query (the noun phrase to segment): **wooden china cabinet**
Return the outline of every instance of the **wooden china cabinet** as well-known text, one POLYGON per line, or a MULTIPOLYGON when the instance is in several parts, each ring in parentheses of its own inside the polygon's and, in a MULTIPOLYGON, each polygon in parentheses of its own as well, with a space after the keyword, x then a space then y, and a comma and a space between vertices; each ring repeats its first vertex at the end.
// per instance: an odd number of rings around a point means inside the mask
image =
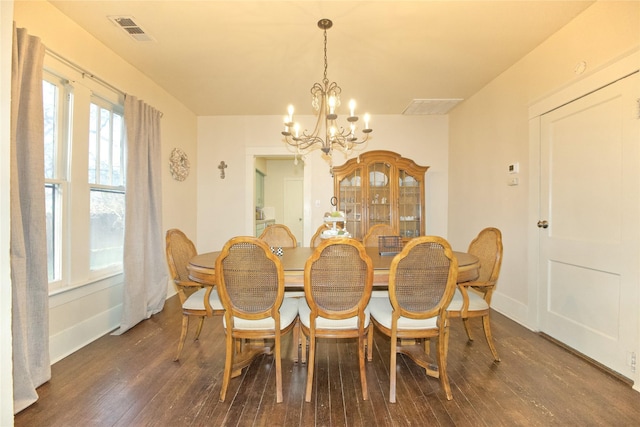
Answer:
POLYGON ((351 159, 344 164, 333 168, 334 180, 334 194, 337 200, 337 209, 346 213, 347 229, 355 239, 361 240, 371 226, 378 224, 390 224, 404 240, 425 234, 425 176, 428 166, 417 165, 414 161, 391 151, 378 150, 363 153, 357 158, 351 159))

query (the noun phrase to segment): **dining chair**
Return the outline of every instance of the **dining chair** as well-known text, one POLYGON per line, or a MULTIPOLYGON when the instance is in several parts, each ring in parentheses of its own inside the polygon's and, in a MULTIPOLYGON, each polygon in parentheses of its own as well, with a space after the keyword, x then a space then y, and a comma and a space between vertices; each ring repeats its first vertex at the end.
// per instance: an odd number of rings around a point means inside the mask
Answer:
POLYGON ((315 248, 320 245, 320 244, 323 240, 321 236, 322 232, 329 229, 327 225, 328 224, 321 224, 316 231, 312 237, 310 241, 310 246, 311 248, 315 248))
POLYGON ((477 279, 469 282, 459 283, 453 298, 448 308, 449 316, 462 318, 469 341, 473 341, 469 324, 469 318, 476 317, 481 317, 486 340, 496 363, 500 361, 499 355, 494 345, 490 325, 490 307, 492 295, 496 287, 501 267, 503 248, 501 231, 497 228, 489 227, 480 231, 478 235, 470 244, 467 252, 479 258, 480 262, 479 275, 477 279))
POLYGON ((399 236, 399 234, 391 225, 387 224, 376 224, 369 228, 369 229, 363 238, 363 243, 365 247, 378 247, 378 236, 399 236))
POLYGON ((192 241, 180 229, 169 229, 166 234, 166 256, 168 267, 182 307, 182 327, 176 356, 174 361, 178 361, 186 339, 190 317, 199 317, 199 322, 196 331, 194 340, 198 340, 205 318, 225 312, 214 286, 207 286, 191 281, 188 274, 187 266, 190 259, 197 255, 197 251, 192 241))
MULTIPOLYGON (((436 236, 423 236, 412 239, 392 261, 389 276, 389 298, 371 298, 369 305, 372 322, 378 330, 390 337, 390 378, 389 401, 393 403, 396 399, 396 378, 398 370, 404 370, 397 367, 397 353, 404 354, 425 370, 427 375, 438 378, 448 400, 453 399, 447 373, 447 356, 449 332, 449 321, 446 309, 454 294, 458 272, 457 261, 447 240, 436 236), (436 366, 434 366, 429 348, 432 337, 437 340, 436 366)), ((368 339, 368 347, 372 348, 373 339, 371 330, 368 339)))
POLYGON ((363 399, 367 400, 368 396, 365 372, 365 353, 366 335, 369 329, 370 316, 367 306, 371 294, 373 282, 373 271, 372 262, 363 245, 356 240, 349 238, 324 240, 305 263, 304 276, 304 284, 305 298, 300 298, 298 311, 304 352, 306 347, 305 337, 309 338, 305 401, 310 403, 313 381, 317 338, 358 338, 358 358, 363 399))
POLYGON ((234 237, 226 243, 216 261, 215 267, 218 290, 225 311, 223 322, 225 333, 226 355, 220 401, 224 401, 231 378, 241 374, 241 370, 250 365, 257 356, 264 354, 273 354, 275 359, 276 387, 276 402, 283 402, 281 356, 281 336, 293 329, 296 324, 298 309, 298 299, 284 298, 284 271, 279 257, 272 253, 267 243, 258 238, 248 236, 234 237), (273 349, 267 346, 265 340, 274 340, 273 349))
POLYGON ((268 246, 273 247, 289 248, 297 246, 297 240, 295 236, 285 224, 269 224, 261 234, 259 238, 267 242, 268 246))
MULTIPOLYGON (((322 237, 322 232, 326 230, 330 230, 331 226, 330 225, 325 223, 325 224, 320 225, 312 237, 310 241, 310 246, 311 248, 315 248, 324 240, 322 237)), ((343 229, 343 226, 340 226, 337 222, 335 226, 339 229, 343 229)))

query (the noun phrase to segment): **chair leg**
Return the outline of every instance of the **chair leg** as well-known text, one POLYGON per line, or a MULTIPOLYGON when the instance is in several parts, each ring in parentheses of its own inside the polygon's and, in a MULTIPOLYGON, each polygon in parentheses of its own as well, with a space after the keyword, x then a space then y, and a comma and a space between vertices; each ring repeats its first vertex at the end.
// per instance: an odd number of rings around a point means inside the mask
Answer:
POLYGON ((373 325, 370 324, 368 329, 367 332, 367 359, 370 363, 372 361, 373 347, 373 337, 374 329, 373 325))
POLYGON ((361 334, 358 338, 358 353, 360 373, 361 385, 363 397, 363 400, 368 400, 368 393, 366 380, 365 363, 365 337, 361 334))
POLYGON ((315 334, 312 332, 309 337, 309 353, 307 362, 308 368, 307 378, 306 383, 306 387, 305 402, 310 402, 313 383, 314 368, 315 360, 315 347, 316 343, 315 334))
POLYGON ((307 343, 307 338, 301 329, 300 334, 300 340, 301 354, 301 358, 300 362, 303 364, 307 363, 307 350, 308 352, 307 343))
POLYGON ((205 318, 205 316, 201 316, 196 330, 194 341, 197 341, 202 330, 205 318))
POLYGON ((472 335, 471 334, 471 330, 469 322, 469 318, 465 318, 467 317, 463 318, 462 317, 463 324, 469 341, 473 341, 472 335))
POLYGON ((223 374, 223 378, 222 387, 220 393, 220 401, 224 402, 226 396, 226 392, 232 375, 233 362, 235 350, 234 341, 235 341, 232 336, 231 331, 227 330, 225 336, 226 334, 225 344, 226 342, 226 350, 225 365, 223 374))
MULTIPOLYGON (((275 350, 274 355, 275 359, 276 371, 276 386, 277 398, 276 402, 280 404, 283 400, 282 383, 281 355, 281 335, 280 331, 276 331, 275 336, 275 344, 274 342, 275 350)), ((276 325, 279 326, 279 324, 276 325)))
POLYGON ((390 381, 389 402, 394 403, 396 402, 396 373, 397 351, 397 336, 393 329, 390 339, 391 343, 390 356, 390 364, 389 368, 390 374, 390 381))
POLYGON ((293 355, 292 359, 294 363, 298 363, 299 359, 298 354, 299 356, 300 344, 300 322, 298 318, 294 327, 293 332, 292 343, 293 341, 292 347, 293 355))
POLYGON ((179 341, 177 353, 174 359, 174 361, 178 361, 185 342, 188 329, 189 320, 189 316, 185 314, 183 314, 182 324, 181 335, 179 341))
POLYGON ((446 396, 447 400, 452 400, 453 398, 449 381, 447 371, 447 361, 448 345, 449 329, 448 320, 446 320, 446 325, 441 326, 437 344, 438 350, 437 358, 438 368, 438 374, 441 384, 446 396))
POLYGON ((500 362, 500 358, 494 345, 490 325, 490 318, 489 314, 482 316, 483 327, 486 339, 491 352, 496 362, 500 362))

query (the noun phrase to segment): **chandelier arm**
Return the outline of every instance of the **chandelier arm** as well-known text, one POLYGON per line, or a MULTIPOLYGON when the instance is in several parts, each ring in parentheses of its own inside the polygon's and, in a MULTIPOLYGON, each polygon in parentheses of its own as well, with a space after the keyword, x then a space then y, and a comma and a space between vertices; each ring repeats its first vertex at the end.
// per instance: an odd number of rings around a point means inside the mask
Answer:
POLYGON ((307 150, 314 145, 322 142, 321 138, 313 136, 303 136, 299 138, 286 137, 285 140, 286 143, 296 148, 303 154, 303 151, 307 150))

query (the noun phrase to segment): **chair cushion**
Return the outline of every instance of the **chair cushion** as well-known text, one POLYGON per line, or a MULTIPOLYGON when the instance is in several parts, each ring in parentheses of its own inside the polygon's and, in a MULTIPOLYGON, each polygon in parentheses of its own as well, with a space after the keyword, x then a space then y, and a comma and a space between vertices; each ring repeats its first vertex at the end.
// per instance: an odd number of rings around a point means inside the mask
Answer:
MULTIPOLYGON (((344 329, 346 330, 358 328, 358 317, 356 316, 344 319, 329 319, 319 316, 316 320, 316 329, 344 329)), ((308 328, 310 327, 310 318, 311 310, 305 298, 300 298, 299 300, 298 311, 301 323, 308 328)), ((369 326, 370 318, 370 312, 368 306, 365 310, 365 319, 364 326, 365 330, 369 326)))
MULTIPOLYGON (((391 329, 391 323, 393 308, 389 299, 390 298, 371 298, 369 304, 371 315, 377 322, 386 328, 391 329)), ((403 317, 399 317, 397 328, 402 330, 419 329, 432 329, 437 328, 437 317, 434 317, 426 319, 414 319, 403 317)))
MULTIPOLYGON (((255 320, 250 320, 237 317, 234 316, 234 329, 251 330, 273 330, 275 326, 275 320, 271 317, 255 320)), ((280 326, 281 330, 286 328, 294 322, 298 314, 298 303, 296 299, 292 298, 284 298, 280 308, 280 326)), ((223 316, 223 325, 226 329, 226 320, 223 316)))
MULTIPOLYGON (((468 311, 480 311, 485 310, 489 308, 489 306, 485 300, 477 293, 471 290, 468 291, 469 300, 469 304, 468 311)), ((447 308, 448 311, 461 311, 463 302, 463 297, 459 289, 457 287, 452 300, 447 308)))
POLYGON ((286 298, 298 298, 303 297, 305 296, 304 291, 285 291, 284 296, 286 298))
POLYGON ((388 290, 373 290, 371 296, 371 298, 389 298, 389 294, 388 290))
MULTIPOLYGON (((204 297, 206 292, 206 288, 202 288, 189 296, 183 305, 183 309, 196 310, 205 310, 204 303, 204 297)), ((216 290, 213 290, 210 295, 209 302, 213 310, 224 310, 218 294, 216 290)))

